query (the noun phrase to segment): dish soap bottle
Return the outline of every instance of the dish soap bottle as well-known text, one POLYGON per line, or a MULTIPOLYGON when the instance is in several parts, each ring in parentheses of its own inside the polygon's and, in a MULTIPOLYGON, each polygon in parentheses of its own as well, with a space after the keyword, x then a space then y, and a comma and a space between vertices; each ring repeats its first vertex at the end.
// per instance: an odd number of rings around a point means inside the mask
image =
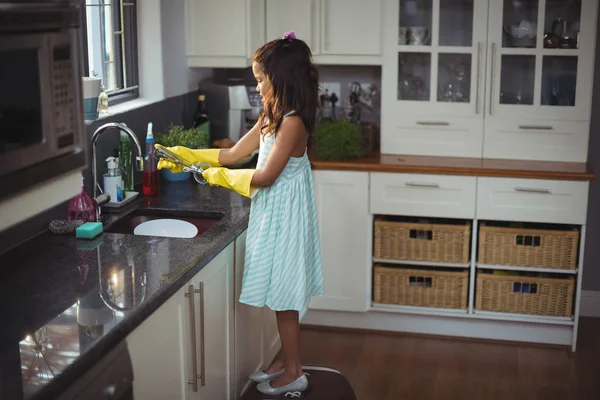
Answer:
POLYGON ((108 172, 103 175, 103 182, 104 192, 109 194, 111 198, 110 202, 120 203, 123 199, 123 192, 121 187, 122 181, 122 176, 117 163, 115 157, 108 157, 106 160, 108 168, 108 172))
POLYGON ((82 184, 81 193, 73 197, 70 201, 68 207, 68 221, 82 220, 85 224, 85 222, 96 222, 95 208, 94 204, 92 200, 89 195, 88 196, 84 189, 83 179, 82 175, 82 184))
POLYGON ((149 196, 153 196, 159 194, 159 176, 157 168, 157 162, 154 150, 154 139, 152 129, 153 125, 151 121, 148 124, 146 142, 146 155, 144 164, 143 179, 143 185, 142 187, 144 195, 149 196))

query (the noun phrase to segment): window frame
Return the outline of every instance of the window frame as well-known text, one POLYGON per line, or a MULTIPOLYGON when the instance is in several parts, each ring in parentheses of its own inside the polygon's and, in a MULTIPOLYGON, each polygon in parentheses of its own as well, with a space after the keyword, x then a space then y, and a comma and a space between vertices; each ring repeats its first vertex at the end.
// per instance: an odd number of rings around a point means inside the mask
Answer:
MULTIPOLYGON (((119 86, 123 86, 123 80, 128 83, 131 83, 128 88, 107 92, 109 105, 114 105, 138 98, 139 98, 138 44, 137 23, 137 7, 139 3, 137 0, 111 0, 115 4, 111 7, 113 21, 120 21, 120 17, 121 3, 134 4, 131 6, 123 7, 124 13, 124 48, 121 52, 121 41, 120 36, 113 35, 113 47, 116 49, 115 54, 115 63, 117 79, 119 80, 119 86), (122 73, 122 59, 124 53, 125 55, 125 77, 122 73)), ((87 21, 86 16, 88 5, 86 0, 82 0, 81 6, 80 19, 81 35, 83 55, 83 60, 82 71, 86 77, 90 75, 88 53, 87 21)))

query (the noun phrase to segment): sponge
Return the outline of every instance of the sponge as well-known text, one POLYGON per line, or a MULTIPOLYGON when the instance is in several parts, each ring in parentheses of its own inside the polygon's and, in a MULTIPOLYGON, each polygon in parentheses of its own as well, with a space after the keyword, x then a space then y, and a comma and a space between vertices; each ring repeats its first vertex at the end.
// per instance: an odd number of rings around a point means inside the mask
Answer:
POLYGON ((76 237, 80 239, 92 239, 102 233, 102 223, 98 222, 87 222, 82 225, 76 228, 76 237))

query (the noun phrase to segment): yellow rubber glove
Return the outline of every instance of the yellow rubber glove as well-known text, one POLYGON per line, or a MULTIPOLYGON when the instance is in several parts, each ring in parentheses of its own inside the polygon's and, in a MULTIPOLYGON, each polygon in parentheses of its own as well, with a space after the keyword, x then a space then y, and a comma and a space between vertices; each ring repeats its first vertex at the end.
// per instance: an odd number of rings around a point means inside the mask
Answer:
POLYGON ((206 181, 212 186, 220 186, 234 191, 244 196, 251 198, 257 193, 258 188, 252 187, 250 185, 253 176, 256 170, 254 169, 238 169, 234 170, 226 168, 210 168, 205 171, 202 174, 206 181))
MULTIPOLYGON (((191 149, 181 146, 176 146, 172 147, 165 147, 167 149, 191 164, 197 164, 201 162, 206 162, 215 167, 222 166, 219 162, 219 154, 221 149, 191 149)), ((160 157, 157 167, 159 170, 164 168, 169 170, 173 173, 179 173, 183 171, 183 166, 166 159, 160 157)))

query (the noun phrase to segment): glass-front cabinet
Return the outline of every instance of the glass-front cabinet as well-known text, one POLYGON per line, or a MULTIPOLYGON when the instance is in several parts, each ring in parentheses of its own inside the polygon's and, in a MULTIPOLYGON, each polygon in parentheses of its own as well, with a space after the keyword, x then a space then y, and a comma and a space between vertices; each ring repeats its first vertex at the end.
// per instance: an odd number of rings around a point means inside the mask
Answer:
POLYGON ((559 161, 586 161, 591 108, 598 0, 384 0, 382 88, 382 153, 469 157, 507 158, 559 161))
POLYGON ((496 0, 490 2, 489 17, 488 88, 489 115, 502 117, 519 115, 531 118, 548 118, 556 120, 580 120, 589 118, 591 81, 595 48, 594 44, 596 11, 592 1, 580 0, 496 0))
MULTIPOLYGON (((423 110, 423 103, 427 102, 440 114, 471 116, 481 112, 481 97, 484 91, 481 85, 484 44, 487 22, 475 17, 487 14, 487 1, 475 0, 397 0, 397 8, 388 18, 394 17, 396 21, 393 31, 385 32, 396 37, 395 54, 397 69, 393 72, 398 84, 396 100, 401 103, 403 108, 412 109, 418 112, 423 110)), ((428 113, 433 110, 428 106, 428 113)))
POLYGON ((481 152, 485 85, 485 61, 488 0, 387 0, 384 12, 384 49, 382 75, 382 123, 385 129, 388 120, 395 134, 387 137, 382 135, 382 151, 418 154, 474 156, 481 152), (390 119, 399 114, 404 117, 393 123, 390 119), (420 138, 415 141, 415 134, 420 138))

